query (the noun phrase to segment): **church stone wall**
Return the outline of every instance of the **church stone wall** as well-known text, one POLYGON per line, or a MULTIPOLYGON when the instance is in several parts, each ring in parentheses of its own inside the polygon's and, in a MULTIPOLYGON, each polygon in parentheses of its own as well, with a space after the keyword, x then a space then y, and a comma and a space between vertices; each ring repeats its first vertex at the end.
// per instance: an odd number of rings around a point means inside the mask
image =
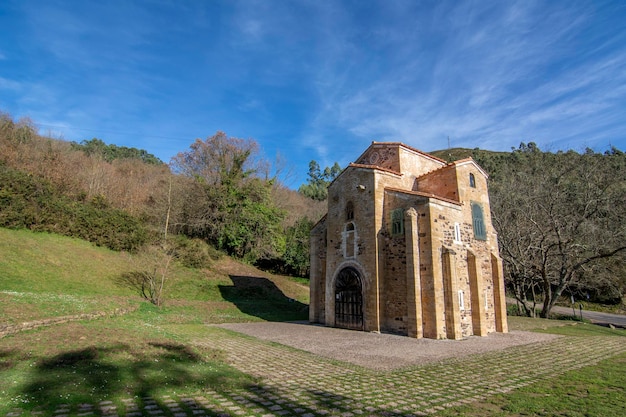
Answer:
POLYGON ((407 288, 407 257, 405 239, 405 233, 393 235, 391 220, 393 210, 400 209, 407 210, 411 205, 411 200, 408 196, 395 193, 386 193, 384 200, 382 222, 379 237, 381 252, 381 303, 384 309, 383 330, 403 334, 407 334, 408 307, 406 294, 407 288))
POLYGON ((401 147, 400 150, 400 167, 403 174, 403 181, 402 188, 408 190, 412 190, 416 178, 420 177, 425 174, 439 169, 446 165, 442 161, 409 148, 401 147))
POLYGON ((311 320, 335 326, 335 279, 342 268, 351 267, 359 272, 363 287, 363 329, 367 331, 385 331, 418 337, 459 339, 473 334, 483 336, 492 331, 507 331, 501 261, 498 255, 497 236, 491 222, 486 175, 472 160, 464 161, 443 167, 441 162, 403 145, 374 143, 355 164, 348 167, 329 187, 328 214, 314 229, 311 235, 311 320), (485 236, 475 233, 472 206, 482 207, 485 236), (401 234, 394 224, 394 211, 406 222, 401 234), (402 169, 401 173, 390 172, 402 169))

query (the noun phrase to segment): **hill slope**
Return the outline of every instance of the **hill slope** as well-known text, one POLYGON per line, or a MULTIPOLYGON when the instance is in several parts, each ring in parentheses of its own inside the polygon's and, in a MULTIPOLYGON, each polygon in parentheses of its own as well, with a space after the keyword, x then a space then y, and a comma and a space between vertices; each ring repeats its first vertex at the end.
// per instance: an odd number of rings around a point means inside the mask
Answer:
POLYGON ((485 150, 477 148, 472 149, 466 148, 452 148, 446 149, 433 151, 428 153, 449 162, 455 161, 471 157, 477 161, 481 159, 492 157, 506 155, 510 152, 505 152, 485 150))
MULTIPOLYGON (((98 247, 81 240, 50 234, 0 228, 0 323, 11 323, 97 311, 107 311, 141 303, 139 293, 120 284, 119 276, 142 267, 133 256, 98 247)), ((206 270, 191 269, 176 265, 171 268, 165 290, 165 309, 169 312, 180 311, 175 321, 210 322, 305 319, 308 300, 308 287, 289 278, 267 274, 225 257, 206 270)))

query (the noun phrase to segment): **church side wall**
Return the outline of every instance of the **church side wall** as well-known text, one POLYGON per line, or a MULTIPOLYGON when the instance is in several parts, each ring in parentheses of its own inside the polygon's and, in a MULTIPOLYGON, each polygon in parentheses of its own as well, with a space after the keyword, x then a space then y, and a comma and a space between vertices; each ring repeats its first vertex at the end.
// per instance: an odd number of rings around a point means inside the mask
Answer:
POLYGON ((430 202, 427 198, 394 192, 386 193, 383 214, 383 226, 379 235, 381 251, 383 255, 381 259, 381 300, 383 308, 383 331, 407 334, 408 305, 406 295, 407 281, 407 258, 405 234, 394 235, 392 228, 392 211, 399 209, 405 211, 411 208, 416 209, 418 220, 419 278, 423 290, 417 303, 424 316, 422 324, 428 337, 441 338, 446 336, 446 315, 450 309, 446 305, 458 306, 455 319, 463 336, 472 335, 472 312, 470 300, 471 295, 466 253, 459 244, 454 243, 455 223, 461 221, 463 215, 461 207, 447 203, 430 202), (452 251, 454 270, 447 279, 455 279, 447 288, 454 288, 454 294, 444 295, 445 283, 442 254, 444 247, 452 251), (458 302, 458 291, 463 291, 463 307, 458 302))
MULTIPOLYGON (((441 256, 443 251, 448 251, 451 255, 452 265, 454 269, 450 277, 443 276, 443 279, 455 279, 449 286, 454 292, 445 294, 448 304, 454 303, 458 308, 458 318, 461 334, 465 337, 473 334, 472 316, 471 293, 466 246, 462 241, 455 241, 455 224, 458 223, 461 227, 461 238, 469 241, 464 211, 462 207, 445 204, 431 204, 433 218, 432 222, 434 226, 432 240, 434 245, 439 248, 437 256, 441 256)), ((444 315, 450 314, 449 309, 446 309, 444 315)))
POLYGON ((310 237, 310 292, 309 315, 309 321, 313 323, 325 323, 325 299, 326 277, 326 260, 327 256, 326 233, 326 220, 322 219, 314 228, 311 232, 310 237))
POLYGON ((495 301, 497 286, 494 286, 494 274, 498 280, 502 278, 492 267, 492 256, 499 257, 499 253, 496 232, 492 224, 487 182, 487 178, 483 175, 470 163, 457 168, 457 173, 459 185, 459 194, 463 201, 463 222, 461 226, 463 244, 465 253, 464 257, 467 261, 467 251, 471 251, 475 258, 476 270, 482 285, 482 294, 474 294, 473 300, 482 304, 483 316, 486 332, 496 332, 496 326, 495 301), (482 240, 475 238, 471 204, 479 204, 482 208, 484 226, 486 230, 486 239, 482 240), (474 175, 474 187, 470 185, 470 174, 474 175))
MULTIPOLYGON (((399 209, 405 211, 412 207, 417 211, 419 263, 419 280, 421 287, 421 294, 417 302, 423 318, 422 328, 425 337, 436 338, 449 337, 446 322, 453 323, 463 337, 473 335, 471 293, 466 246, 459 241, 455 241, 455 223, 463 223, 464 214, 461 206, 408 194, 390 192, 385 195, 383 225, 379 234, 381 253, 381 293, 383 330, 401 334, 407 334, 408 305, 406 295, 407 281, 407 254, 404 234, 395 236, 392 232, 392 211, 399 209), (448 269, 444 268, 443 251, 448 251, 448 269)), ((467 232, 463 234, 469 239, 467 232)))
POLYGON ((405 210, 412 206, 412 201, 416 197, 395 193, 386 193, 383 208, 382 225, 379 235, 381 253, 381 304, 383 308, 382 323, 384 331, 402 334, 407 334, 408 307, 406 294, 407 282, 406 262, 407 256, 405 238, 405 233, 393 235, 391 220, 393 211, 397 209, 405 210))

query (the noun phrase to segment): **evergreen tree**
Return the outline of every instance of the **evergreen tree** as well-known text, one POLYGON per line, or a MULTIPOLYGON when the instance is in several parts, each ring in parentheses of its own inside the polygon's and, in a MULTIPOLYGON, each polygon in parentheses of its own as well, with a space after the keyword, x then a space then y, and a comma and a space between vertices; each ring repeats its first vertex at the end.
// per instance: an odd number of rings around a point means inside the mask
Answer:
POLYGON ((312 199, 320 201, 326 200, 328 193, 327 189, 331 182, 341 173, 342 169, 337 162, 331 167, 326 167, 323 172, 320 169, 319 163, 312 159, 309 164, 309 169, 307 183, 300 186, 298 191, 302 194, 312 199))

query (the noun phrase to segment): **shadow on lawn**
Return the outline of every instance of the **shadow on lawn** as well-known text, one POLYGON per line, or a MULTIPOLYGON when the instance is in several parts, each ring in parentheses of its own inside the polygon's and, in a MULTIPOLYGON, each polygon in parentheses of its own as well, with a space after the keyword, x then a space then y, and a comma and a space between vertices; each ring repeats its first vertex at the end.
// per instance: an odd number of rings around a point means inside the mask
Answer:
MULTIPOLYGON (((418 411, 412 409, 394 410, 395 404, 376 403, 370 396, 359 394, 358 398, 340 394, 327 389, 303 389, 300 393, 274 389, 228 367, 208 361, 189 347, 169 342, 153 343, 144 345, 145 352, 138 353, 128 345, 119 343, 106 348, 89 347, 62 353, 42 360, 34 367, 29 384, 21 391, 29 403, 20 405, 22 410, 35 409, 46 415, 57 415, 61 412, 74 415, 86 411, 80 407, 90 406, 86 414, 95 415, 114 413, 121 416, 129 414, 131 410, 125 408, 123 399, 130 399, 147 413, 157 415, 172 415, 171 404, 175 399, 189 416, 203 413, 211 416, 248 414, 262 414, 315 415, 348 415, 361 414, 397 417, 418 411), (100 404, 104 399, 112 402, 105 405, 100 404), (212 390, 221 394, 210 393, 212 390)), ((338 385, 344 387, 351 386, 350 376, 345 375, 338 385)), ((424 404, 423 408, 431 407, 435 404, 424 404)))
MULTIPOLYGON (((301 416, 314 415, 326 415, 345 416, 366 415, 390 417, 404 417, 420 410, 416 409, 403 410, 395 409, 390 405, 374 405, 369 397, 356 398, 325 390, 310 389, 303 391, 302 395, 298 395, 299 400, 295 400, 293 393, 276 390, 263 386, 254 385, 247 387, 244 402, 249 401, 248 406, 252 408, 256 407, 265 409, 269 415, 297 415, 301 416)), ((212 409, 204 409, 210 415, 234 415, 226 410, 212 409)))
POLYGON ((167 342, 154 342, 146 344, 139 349, 126 344, 118 344, 107 347, 97 347, 93 346, 78 350, 68 351, 49 358, 42 359, 34 366, 27 383, 22 390, 23 397, 28 400, 28 408, 49 412, 53 412, 62 404, 93 404, 105 400, 118 401, 125 398, 138 398, 157 397, 171 391, 192 392, 211 386, 220 387, 244 386, 251 382, 250 378, 228 367, 204 358, 192 349, 184 345, 167 342))
POLYGON ((0 371, 6 370, 11 368, 15 366, 15 361, 18 355, 16 350, 11 349, 9 350, 0 350, 0 371))
POLYGON ((304 320, 308 319, 308 306, 296 300, 287 297, 271 280, 261 277, 240 276, 230 275, 233 286, 220 285, 219 289, 223 298, 228 301, 232 302, 242 312, 248 315, 257 317, 267 321, 289 321, 304 320))

